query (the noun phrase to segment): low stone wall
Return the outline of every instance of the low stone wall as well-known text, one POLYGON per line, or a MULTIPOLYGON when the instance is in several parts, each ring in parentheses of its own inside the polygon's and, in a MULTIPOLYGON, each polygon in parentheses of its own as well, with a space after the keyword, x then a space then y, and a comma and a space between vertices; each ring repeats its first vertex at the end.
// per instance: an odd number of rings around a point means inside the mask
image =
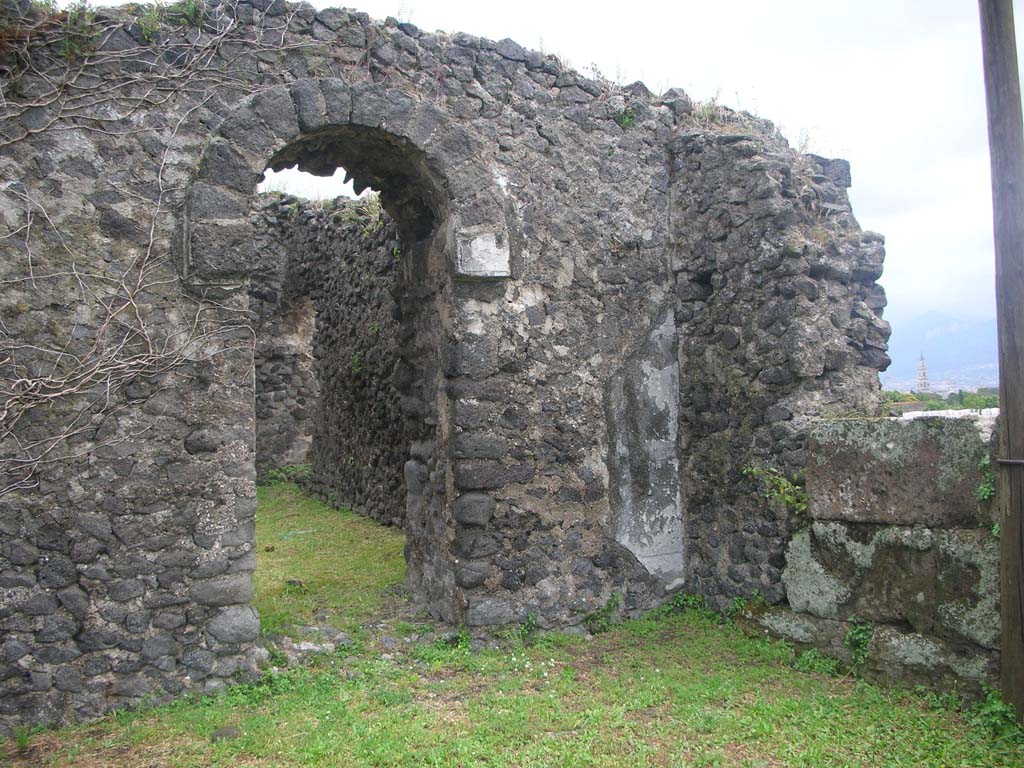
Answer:
POLYGON ((852 649, 848 634, 856 622, 873 629, 862 671, 868 677, 894 682, 977 693, 983 683, 995 683, 999 668, 999 548, 990 488, 995 414, 975 412, 953 418, 851 419, 818 422, 810 432, 807 472, 808 524, 790 537, 782 578, 790 609, 770 608, 755 617, 759 626, 772 634, 850 662, 852 649))

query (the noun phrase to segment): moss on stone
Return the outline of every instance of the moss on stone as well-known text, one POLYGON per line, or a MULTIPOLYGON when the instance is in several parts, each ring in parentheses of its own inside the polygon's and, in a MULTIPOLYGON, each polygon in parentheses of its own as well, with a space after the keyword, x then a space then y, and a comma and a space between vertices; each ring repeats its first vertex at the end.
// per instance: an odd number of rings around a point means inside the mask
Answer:
POLYGON ((989 659, 985 656, 966 656, 965 657, 953 656, 949 657, 947 662, 952 670, 961 677, 970 680, 985 680, 988 676, 990 665, 989 659))
POLYGON ((792 608, 820 617, 847 619, 843 609, 853 610, 868 599, 890 578, 911 579, 903 585, 912 593, 914 583, 919 582, 919 591, 911 603, 904 603, 905 618, 918 626, 921 619, 913 617, 932 615, 936 631, 939 635, 963 639, 987 648, 997 648, 1000 631, 999 602, 999 561, 998 542, 988 532, 975 530, 936 530, 920 527, 876 527, 866 541, 857 541, 851 533, 851 525, 837 522, 817 522, 791 539, 783 579, 792 608), (878 569, 894 568, 894 561, 882 554, 901 551, 932 552, 937 557, 911 561, 926 570, 906 574, 906 563, 890 576, 878 569))
POLYGON ((984 647, 997 648, 1001 631, 1000 602, 999 544, 995 537, 986 532, 968 531, 944 531, 938 533, 938 544, 940 551, 952 560, 977 571, 979 577, 975 592, 979 598, 971 604, 961 601, 940 604, 936 610, 946 626, 984 647))
POLYGON ((850 537, 847 524, 833 522, 815 522, 811 528, 816 539, 832 549, 844 551, 859 569, 867 569, 873 566, 878 547, 886 545, 896 545, 923 552, 931 548, 934 544, 933 530, 920 527, 887 527, 877 530, 867 542, 860 542, 850 537))
POLYGON ((936 643, 921 635, 913 634, 898 634, 892 633, 886 639, 886 646, 890 656, 902 665, 933 668, 940 665, 943 656, 941 647, 936 643))
POLYGON ((769 612, 760 617, 759 623, 767 628, 770 632, 794 642, 814 645, 818 639, 815 625, 811 620, 794 613, 776 609, 769 612))

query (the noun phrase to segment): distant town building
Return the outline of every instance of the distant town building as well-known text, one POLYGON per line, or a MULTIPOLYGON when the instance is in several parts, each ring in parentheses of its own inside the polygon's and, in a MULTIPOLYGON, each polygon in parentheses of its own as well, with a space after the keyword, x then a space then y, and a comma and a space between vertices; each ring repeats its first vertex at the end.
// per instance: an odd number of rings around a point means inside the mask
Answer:
POLYGON ((918 379, 916 391, 921 392, 929 392, 929 386, 926 363, 922 353, 919 362, 918 379))

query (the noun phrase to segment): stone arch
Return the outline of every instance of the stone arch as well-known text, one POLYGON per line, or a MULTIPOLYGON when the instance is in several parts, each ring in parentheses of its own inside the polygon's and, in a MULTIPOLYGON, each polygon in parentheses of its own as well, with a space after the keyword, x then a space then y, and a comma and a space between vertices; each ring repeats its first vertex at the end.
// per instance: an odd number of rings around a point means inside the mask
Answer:
POLYGON ((436 106, 402 91, 371 83, 348 84, 337 78, 304 79, 263 89, 242 101, 221 123, 201 156, 198 172, 187 193, 179 221, 178 262, 183 279, 192 290, 206 293, 236 290, 244 280, 250 255, 250 226, 247 219, 248 199, 267 167, 280 168, 295 163, 312 173, 330 173, 341 164, 353 172, 357 185, 381 188, 382 202, 408 236, 425 226, 421 214, 429 213, 443 229, 451 274, 462 279, 511 277, 512 245, 503 192, 481 160, 483 153, 476 138, 436 106), (419 212, 415 221, 408 216, 410 206, 419 212))
POLYGON ((266 88, 241 101, 218 127, 203 152, 178 220, 177 262, 184 285, 192 293, 218 299, 243 292, 259 256, 254 251, 249 201, 266 168, 297 167, 320 176, 345 167, 359 189, 370 187, 379 190, 382 205, 394 221, 403 242, 402 270, 407 281, 428 285, 416 298, 431 305, 433 329, 426 328, 421 309, 413 345, 429 349, 431 382, 411 400, 434 430, 411 444, 405 469, 408 584, 436 615, 446 620, 459 621, 464 608, 452 569, 450 507, 454 494, 449 476, 449 409, 445 384, 449 349, 462 359, 495 354, 486 337, 461 337, 448 321, 455 300, 451 281, 499 281, 512 275, 512 236, 502 187, 485 163, 480 141, 436 106, 400 90, 369 83, 350 85, 335 78, 301 80, 266 88))

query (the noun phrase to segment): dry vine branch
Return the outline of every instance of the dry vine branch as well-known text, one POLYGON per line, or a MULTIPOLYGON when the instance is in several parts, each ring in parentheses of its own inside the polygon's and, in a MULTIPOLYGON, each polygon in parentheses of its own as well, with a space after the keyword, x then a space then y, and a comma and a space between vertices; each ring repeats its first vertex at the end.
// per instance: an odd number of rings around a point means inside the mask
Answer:
MULTIPOLYGON (((72 270, 80 289, 80 303, 97 308, 101 315, 92 339, 76 339, 77 324, 65 338, 49 344, 27 343, 0 333, 0 497, 12 491, 34 487, 33 477, 42 465, 74 457, 79 454, 60 450, 74 438, 96 429, 119 406, 118 395, 131 382, 156 379, 185 365, 237 348, 240 334, 249 337, 245 348, 251 347, 251 330, 243 318, 225 324, 223 306, 181 297, 178 310, 190 312, 184 327, 167 333, 142 305, 140 299, 159 282, 166 282, 165 266, 154 255, 155 228, 151 230, 148 246, 121 277, 72 270), (58 427, 45 436, 26 442, 20 438, 16 427, 33 414, 61 414, 58 427), (50 360, 48 370, 40 370, 41 359, 50 360)), ((100 441, 92 445, 92 449, 112 443, 100 441)), ((159 201, 154 211, 154 220, 160 213, 159 201)), ((55 278, 50 274, 36 279, 55 278)))
MULTIPOLYGON (((183 319, 173 330, 146 301, 147 294, 179 279, 168 267, 168 254, 161 252, 160 223, 167 215, 166 172, 170 150, 182 125, 221 93, 253 90, 236 69, 246 57, 308 45, 288 45, 285 36, 291 16, 243 28, 234 22, 234 6, 223 5, 196 29, 178 29, 160 50, 147 45, 123 46, 127 27, 116 19, 97 20, 93 48, 71 58, 58 52, 67 17, 30 9, 0 28, 0 54, 7 69, 0 69, 4 97, 0 104, 0 147, 9 146, 40 132, 82 130, 121 135, 161 129, 130 124, 129 117, 179 98, 187 105, 174 124, 164 129, 163 148, 156 177, 158 192, 149 212, 147 240, 124 270, 110 269, 78 252, 53 215, 18 182, 0 183, 0 192, 21 204, 23 217, 0 236, 0 248, 23 256, 23 269, 14 268, 0 285, 36 293, 41 287, 68 282, 76 310, 92 315, 87 330, 74 323, 69 333, 19 342, 0 321, 0 496, 37 487, 39 470, 49 464, 79 459, 102 447, 129 441, 150 427, 105 435, 107 420, 129 409, 125 389, 135 381, 157 382, 191 364, 240 349, 251 352, 254 335, 245 314, 205 299, 179 295, 172 310, 183 319), (65 254, 59 269, 43 269, 46 259, 37 260, 34 244, 49 241, 48 248, 65 254)), ((1 7, 9 15, 10 0, 1 7)))
POLYGON ((213 91, 230 87, 244 91, 253 89, 237 69, 240 63, 263 52, 312 47, 313 43, 288 44, 285 38, 295 12, 275 18, 264 15, 243 28, 235 22, 236 2, 225 2, 204 16, 195 27, 179 26, 163 39, 139 42, 129 33, 137 30, 127 20, 98 15, 90 21, 88 40, 74 50, 68 51, 68 11, 52 11, 31 6, 23 11, 8 0, 0 4, 0 148, 45 131, 79 129, 118 133, 124 132, 123 121, 139 112, 155 108, 184 93, 202 98, 213 91))

